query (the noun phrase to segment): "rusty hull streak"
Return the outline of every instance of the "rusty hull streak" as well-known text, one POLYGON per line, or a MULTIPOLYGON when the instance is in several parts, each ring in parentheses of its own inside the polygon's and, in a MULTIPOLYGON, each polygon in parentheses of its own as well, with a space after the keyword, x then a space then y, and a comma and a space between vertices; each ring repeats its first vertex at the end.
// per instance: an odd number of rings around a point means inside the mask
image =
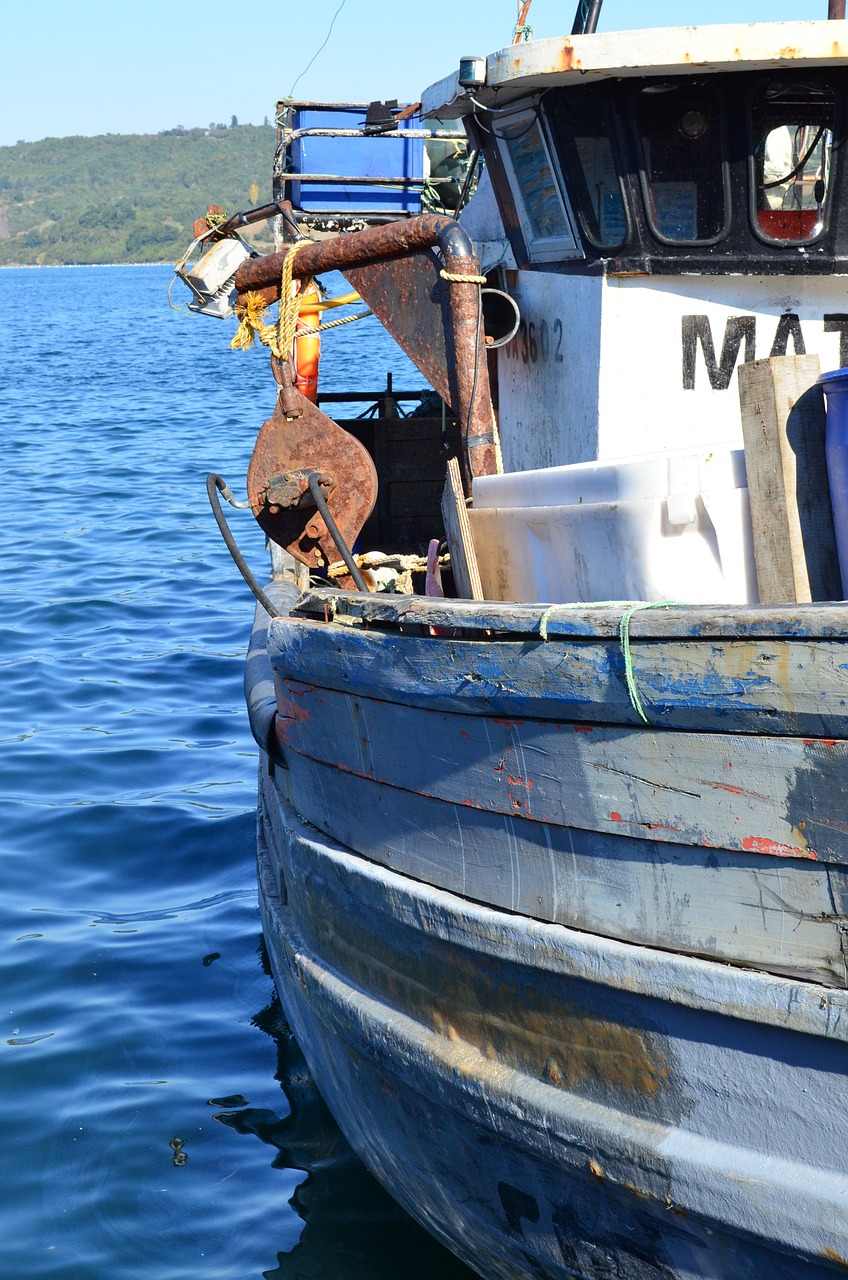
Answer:
MULTIPOLYGON (((375 227, 300 247, 293 265, 293 277, 300 279, 337 269, 350 277, 356 269, 361 295, 370 306, 369 292, 379 295, 385 274, 376 267, 439 249, 447 273, 473 277, 481 271, 470 239, 457 222, 445 216, 428 214, 384 226, 375 227)), ((495 474, 497 467, 485 345, 483 338, 479 285, 465 282, 450 282, 447 298, 448 319, 446 377, 452 408, 462 424, 467 465, 470 476, 495 474)), ((289 249, 246 261, 236 273, 236 287, 241 298, 248 292, 259 292, 266 303, 279 299, 282 266, 289 249)), ((422 358, 420 344, 409 338, 408 354, 416 362, 422 358)), ((375 310, 386 307, 375 299, 375 310)), ((440 293, 428 302, 440 303, 440 293)))
POLYGON ((448 1040, 475 1050, 499 1070, 506 1066, 573 1093, 589 1086, 599 1089, 610 1103, 623 1097, 654 1098, 670 1085, 671 1071, 668 1055, 660 1038, 564 999, 552 1007, 530 1001, 528 994, 502 978, 479 958, 452 947, 445 954, 434 949, 424 965, 413 947, 407 955, 380 940, 376 934, 351 918, 337 921, 330 937, 316 915, 313 926, 323 932, 325 955, 374 999, 412 1018, 448 1040), (491 1000, 481 999, 481 984, 493 987, 491 1000))

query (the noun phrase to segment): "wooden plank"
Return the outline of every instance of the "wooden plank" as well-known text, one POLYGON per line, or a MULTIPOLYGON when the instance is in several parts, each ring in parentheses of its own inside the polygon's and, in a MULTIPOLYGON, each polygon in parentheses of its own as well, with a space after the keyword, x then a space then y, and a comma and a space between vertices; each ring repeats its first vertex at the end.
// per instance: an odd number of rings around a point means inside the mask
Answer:
MULTIPOLYGON (((848 868, 810 862, 793 875, 783 859, 766 856, 740 859, 736 854, 532 823, 512 815, 493 814, 416 795, 290 753, 291 785, 301 816, 357 853, 405 875, 499 909, 601 935, 845 987, 845 918, 834 912, 834 900, 848 900, 848 868)), ((284 800, 275 785, 267 788, 269 819, 279 834, 284 800)))
MULTIPOLYGON (((343 691, 448 711, 611 724, 641 724, 626 683, 624 656, 618 636, 563 638, 547 645, 537 638, 490 641, 400 634, 396 631, 335 626, 300 618, 277 622, 271 630, 270 650, 279 675, 343 691)), ((638 694, 652 723, 675 729, 848 738, 848 640, 742 638, 720 642, 685 638, 681 640, 636 640, 631 646, 632 672, 638 694)))
POLYGON ((739 366, 739 388, 753 537, 760 601, 765 604, 838 599, 842 596, 825 455, 825 418, 822 391, 816 384, 820 369, 818 355, 772 357, 739 366))
MULTIPOLYGON (((543 622, 548 639, 581 636, 617 636, 626 606, 571 605, 515 604, 348 592, 325 588, 307 590, 292 608, 292 614, 350 623, 400 627, 411 625, 502 635, 539 636, 543 622)), ((687 637, 722 640, 735 637, 848 637, 848 605, 828 602, 772 608, 753 606, 666 606, 633 612, 629 625, 631 636, 644 638, 687 637)))
POLYGON ((290 680, 277 680, 277 734, 283 748, 380 782, 463 806, 522 817, 537 822, 749 854, 848 863, 848 741, 698 733, 455 714, 351 695, 290 680))
POLYGON ((472 533, 465 501, 458 460, 452 457, 448 462, 445 486, 442 498, 442 513, 451 559, 451 563, 456 589, 463 598, 481 602, 484 597, 474 547, 472 533))

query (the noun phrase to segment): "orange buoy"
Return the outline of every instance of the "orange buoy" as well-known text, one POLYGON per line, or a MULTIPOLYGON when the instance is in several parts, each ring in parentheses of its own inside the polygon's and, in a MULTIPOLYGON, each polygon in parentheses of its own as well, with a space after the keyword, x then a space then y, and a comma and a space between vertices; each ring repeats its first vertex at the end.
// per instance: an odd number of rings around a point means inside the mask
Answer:
POLYGON ((297 337, 298 330, 316 327, 320 324, 321 299, 317 284, 311 283, 305 288, 296 327, 294 345, 295 385, 302 395, 313 403, 317 403, 317 394, 320 351, 320 337, 317 333, 307 336, 297 337))

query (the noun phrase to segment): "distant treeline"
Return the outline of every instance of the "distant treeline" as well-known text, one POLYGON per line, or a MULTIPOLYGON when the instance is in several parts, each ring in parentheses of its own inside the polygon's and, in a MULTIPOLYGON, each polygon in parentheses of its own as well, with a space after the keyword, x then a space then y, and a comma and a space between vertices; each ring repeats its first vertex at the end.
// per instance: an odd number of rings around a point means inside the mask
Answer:
MULTIPOLYGON (((188 129, 178 128, 155 135, 116 135, 58 138, 0 148, 0 264, 70 264, 175 261, 191 241, 193 223, 214 202, 230 213, 270 200, 275 131, 273 126, 233 125, 188 129)), ((257 237, 261 247, 271 247, 269 230, 257 237)))

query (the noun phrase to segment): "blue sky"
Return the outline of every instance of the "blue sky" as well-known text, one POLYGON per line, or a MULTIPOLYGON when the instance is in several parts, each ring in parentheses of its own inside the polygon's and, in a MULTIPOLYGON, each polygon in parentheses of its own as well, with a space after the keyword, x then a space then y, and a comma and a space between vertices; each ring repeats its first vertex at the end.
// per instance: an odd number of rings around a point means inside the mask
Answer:
MULTIPOLYGON (((342 0, 307 0, 305 4, 240 6, 218 0, 143 0, 138 6, 111 0, 36 0, 7 5, 2 20, 4 64, 0 87, 0 145, 74 134, 154 132, 181 124, 187 127, 238 118, 241 123, 261 123, 279 97, 286 96, 322 43, 342 0)), ((452 71, 460 55, 487 53, 510 42, 518 0, 345 0, 327 45, 297 84, 298 97, 364 102, 378 97, 415 100, 426 85, 452 71)), ((599 30, 705 23, 826 18, 828 0, 605 0, 599 30)), ((533 0, 529 21, 537 38, 570 32, 577 0, 533 0)))

